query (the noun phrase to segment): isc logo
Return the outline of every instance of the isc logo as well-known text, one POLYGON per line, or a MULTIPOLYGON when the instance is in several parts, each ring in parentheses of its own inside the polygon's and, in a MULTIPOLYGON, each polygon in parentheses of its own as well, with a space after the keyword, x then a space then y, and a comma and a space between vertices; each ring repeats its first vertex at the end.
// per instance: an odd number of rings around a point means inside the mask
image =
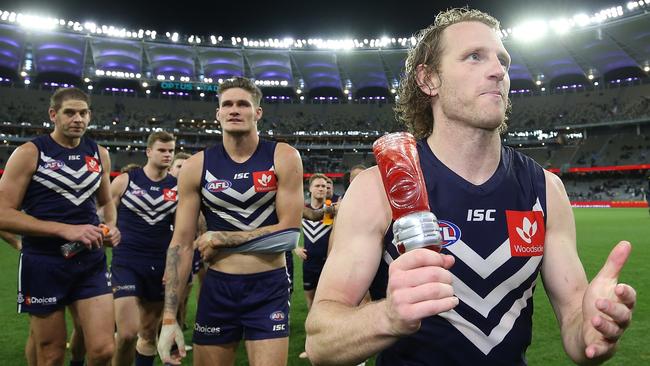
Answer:
POLYGON ((67 158, 69 158, 69 160, 81 160, 81 159, 80 155, 71 155, 67 158))
POLYGON ((209 191, 214 193, 222 191, 227 189, 231 187, 231 182, 226 180, 213 180, 215 181, 208 182, 205 186, 205 188, 209 191))
POLYGON ((494 209, 469 209, 467 215, 467 222, 475 221, 473 222, 488 221, 495 221, 494 215, 497 211, 494 209))
POLYGON ((273 325, 273 331, 284 331, 286 328, 286 324, 277 324, 273 325))
POLYGON ((249 178, 250 174, 249 172, 244 172, 246 173, 236 173, 233 178, 234 179, 236 180, 249 178))

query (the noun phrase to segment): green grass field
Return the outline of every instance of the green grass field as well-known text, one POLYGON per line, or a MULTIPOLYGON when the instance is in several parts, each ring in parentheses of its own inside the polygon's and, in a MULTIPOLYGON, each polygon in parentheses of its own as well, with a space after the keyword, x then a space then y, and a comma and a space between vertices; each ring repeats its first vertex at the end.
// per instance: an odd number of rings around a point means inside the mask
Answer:
MULTIPOLYGON (((644 296, 650 292, 650 217, 647 209, 575 209, 577 227, 579 253, 590 279, 594 276, 600 268, 612 247, 620 240, 627 240, 633 243, 633 251, 620 280, 637 288, 638 300, 632 325, 623 338, 617 356, 607 365, 633 365, 650 364, 650 350, 646 345, 650 331, 650 301, 644 296)), ((0 250, 0 323, 2 327, 0 331, 0 363, 7 365, 24 365, 23 348, 28 328, 28 316, 16 313, 16 279, 18 254, 7 245, 1 245, 0 250)), ((557 323, 540 281, 535 296, 535 304, 533 342, 527 354, 530 365, 570 365, 570 360, 564 355, 557 323)), ((303 349, 305 334, 303 325, 306 315, 306 306, 303 294, 300 263, 295 262, 296 285, 291 304, 291 335, 289 365, 309 365, 309 361, 299 360, 298 355, 303 349)), ((237 365, 247 365, 242 345, 237 365)), ((193 324, 194 311, 190 310, 188 316, 188 324, 193 324)), ((191 296, 189 309, 195 309, 195 297, 191 296)), ((185 340, 191 341, 191 332, 187 330, 185 340)), ((191 351, 185 364, 191 365, 191 351)))

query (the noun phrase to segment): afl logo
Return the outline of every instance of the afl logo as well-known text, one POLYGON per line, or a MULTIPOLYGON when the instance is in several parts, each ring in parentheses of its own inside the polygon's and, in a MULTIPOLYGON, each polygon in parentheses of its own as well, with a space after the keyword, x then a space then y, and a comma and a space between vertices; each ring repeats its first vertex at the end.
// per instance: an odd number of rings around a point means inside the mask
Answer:
POLYGON ((277 312, 273 312, 270 316, 270 319, 274 321, 283 321, 285 318, 285 316, 283 312, 281 311, 275 311, 277 312))
POLYGON ((142 197, 140 196, 145 196, 147 193, 147 191, 143 189, 135 189, 131 191, 131 194, 135 196, 142 197))
POLYGON ((446 247, 453 244, 461 239, 461 231, 459 227, 455 224, 451 222, 443 220, 438 221, 441 232, 442 238, 442 246, 446 247))
POLYGON ((222 191, 227 189, 231 187, 231 182, 227 180, 213 180, 215 181, 208 182, 205 186, 206 189, 210 192, 214 193, 222 191))
POLYGON ((62 161, 58 160, 55 160, 47 162, 42 166, 46 169, 49 169, 55 171, 61 168, 65 165, 62 161))

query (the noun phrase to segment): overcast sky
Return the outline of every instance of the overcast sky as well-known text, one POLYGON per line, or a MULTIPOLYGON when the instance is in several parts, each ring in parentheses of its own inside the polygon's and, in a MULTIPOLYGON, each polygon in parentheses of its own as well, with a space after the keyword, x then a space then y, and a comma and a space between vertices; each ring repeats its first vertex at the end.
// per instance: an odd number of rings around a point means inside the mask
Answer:
POLYGON ((590 14, 610 6, 625 5, 625 1, 607 0, 533 0, 449 1, 378 0, 365 2, 352 0, 296 1, 277 0, 257 1, 235 0, 180 1, 175 5, 164 5, 167 1, 110 0, 104 3, 85 0, 48 0, 42 1, 18 0, 0 1, 0 9, 45 15, 80 21, 94 21, 99 24, 108 24, 135 29, 139 27, 154 29, 160 33, 177 31, 186 34, 261 37, 320 37, 341 38, 350 37, 407 36, 430 24, 438 11, 450 7, 468 6, 486 11, 499 18, 505 27, 512 26, 521 20, 542 17, 548 19, 563 15, 570 16, 579 12, 590 14))

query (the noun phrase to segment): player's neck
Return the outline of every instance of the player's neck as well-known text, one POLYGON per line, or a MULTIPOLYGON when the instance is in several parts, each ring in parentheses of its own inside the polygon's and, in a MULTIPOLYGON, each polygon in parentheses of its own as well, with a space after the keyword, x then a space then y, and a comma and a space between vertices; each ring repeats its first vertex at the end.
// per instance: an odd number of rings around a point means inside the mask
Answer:
POLYGON ((315 209, 320 209, 324 204, 324 199, 319 200, 315 198, 312 197, 311 200, 310 206, 315 209))
POLYGON ((475 185, 483 184, 495 173, 500 161, 501 149, 501 142, 498 132, 485 130, 455 123, 435 123, 433 133, 427 138, 427 142, 435 156, 446 166, 467 181, 475 185))
POLYGON ((223 136, 223 145, 230 158, 234 161, 240 163, 247 161, 253 154, 256 150, 259 143, 259 137, 256 132, 242 135, 238 135, 225 133, 223 136))
POLYGON ((54 130, 50 135, 51 137, 55 142, 63 147, 68 148, 74 148, 78 146, 79 146, 81 138, 80 137, 76 138, 71 138, 67 137, 62 134, 57 132, 57 130, 54 130))
POLYGON ((159 181, 163 179, 167 176, 168 172, 168 169, 166 168, 163 169, 153 166, 153 164, 147 163, 143 168, 143 170, 145 174, 150 180, 155 181, 159 181))

